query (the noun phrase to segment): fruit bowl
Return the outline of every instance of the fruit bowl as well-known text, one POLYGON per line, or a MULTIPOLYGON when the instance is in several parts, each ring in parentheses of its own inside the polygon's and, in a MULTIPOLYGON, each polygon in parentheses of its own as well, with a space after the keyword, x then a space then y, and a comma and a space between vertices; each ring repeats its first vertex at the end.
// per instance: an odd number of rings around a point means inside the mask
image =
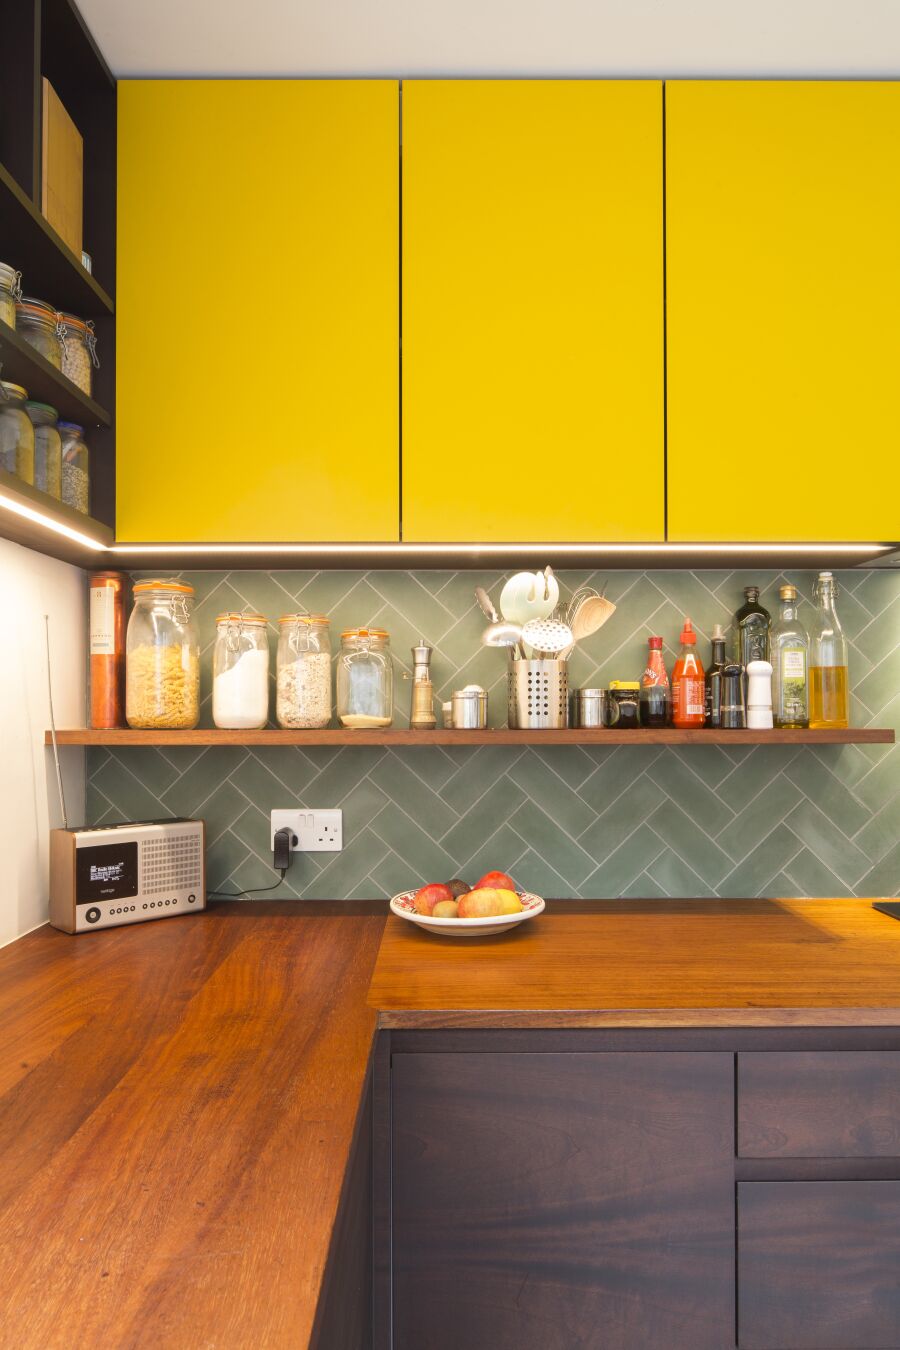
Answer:
POLYGON ((395 895, 390 902, 390 909, 396 915, 434 933, 450 937, 477 937, 497 934, 507 930, 541 913, 546 908, 543 898, 528 892, 516 891, 522 905, 521 912, 471 918, 435 917, 417 912, 415 902, 416 888, 395 895))

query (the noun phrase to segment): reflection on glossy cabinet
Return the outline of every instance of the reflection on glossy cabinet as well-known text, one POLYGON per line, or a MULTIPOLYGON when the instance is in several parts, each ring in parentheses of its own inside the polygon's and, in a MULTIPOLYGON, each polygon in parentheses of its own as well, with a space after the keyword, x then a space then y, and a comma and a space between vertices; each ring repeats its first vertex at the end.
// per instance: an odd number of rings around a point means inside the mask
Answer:
POLYGON ((662 89, 659 81, 404 81, 403 97, 403 538, 412 541, 586 541, 661 540, 664 532, 663 381, 662 89))
POLYGON ((398 405, 399 88, 395 81, 150 80, 119 83, 118 384, 118 536, 127 540, 396 540, 399 534, 398 405))
POLYGON ((900 352, 900 268, 898 264, 900 83, 675 81, 666 85, 668 532, 671 540, 875 541, 896 539, 900 420, 896 391, 900 352))

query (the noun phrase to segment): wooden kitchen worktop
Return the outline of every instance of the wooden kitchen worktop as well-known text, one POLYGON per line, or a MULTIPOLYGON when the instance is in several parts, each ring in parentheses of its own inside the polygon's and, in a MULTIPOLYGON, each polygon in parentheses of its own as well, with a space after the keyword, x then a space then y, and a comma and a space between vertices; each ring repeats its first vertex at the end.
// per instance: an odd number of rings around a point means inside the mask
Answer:
POLYGON ((367 1075, 376 1027, 746 1026, 900 1025, 900 925, 861 900, 559 903, 521 929, 491 940, 438 940, 385 913, 384 904, 255 903, 216 905, 204 914, 74 937, 43 928, 0 951, 0 1340, 22 1350, 123 1347, 344 1350, 352 1335, 322 1330, 325 1319, 367 1298, 347 1257, 355 1232, 368 1225, 366 1159, 355 1162, 367 1121, 367 1075))

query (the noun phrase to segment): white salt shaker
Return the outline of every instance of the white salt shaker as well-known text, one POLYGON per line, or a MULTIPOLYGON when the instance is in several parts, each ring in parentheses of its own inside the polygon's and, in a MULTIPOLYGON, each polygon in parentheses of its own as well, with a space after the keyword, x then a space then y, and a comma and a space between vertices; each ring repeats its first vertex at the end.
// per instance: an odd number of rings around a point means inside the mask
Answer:
POLYGON ((767 660, 753 660, 746 665, 747 681, 747 729, 771 729, 773 725, 772 694, 772 683, 773 667, 767 660))

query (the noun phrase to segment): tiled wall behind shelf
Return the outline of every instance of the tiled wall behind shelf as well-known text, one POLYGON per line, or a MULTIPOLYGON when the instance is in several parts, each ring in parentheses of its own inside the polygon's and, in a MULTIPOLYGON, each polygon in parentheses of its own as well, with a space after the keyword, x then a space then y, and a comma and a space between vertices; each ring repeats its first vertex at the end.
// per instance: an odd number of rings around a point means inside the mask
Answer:
MULTIPOLYGON (((227 892, 272 885, 268 813, 274 806, 343 807, 345 846, 341 854, 297 855, 284 884, 265 898, 380 898, 419 881, 459 875, 471 881, 490 866, 511 871, 518 883, 553 897, 823 896, 900 894, 900 748, 894 746, 774 747, 439 747, 426 743, 420 748, 164 748, 91 749, 88 753, 88 820, 94 824, 172 814, 199 816, 208 822, 210 886, 227 892)), ((435 647, 434 670, 439 698, 471 681, 489 688, 491 725, 506 723, 505 658, 478 645, 484 622, 472 596, 479 581, 498 599, 502 574, 334 570, 184 574, 195 586, 203 647, 202 724, 211 726, 210 673, 215 617, 222 610, 253 607, 270 618, 273 658, 278 615, 301 607, 330 614, 336 647, 341 628, 376 622, 389 629, 396 662, 396 725, 408 721, 410 648, 422 635, 435 647)), ((684 614, 692 616, 705 660, 714 623, 728 624, 747 584, 760 584, 762 602, 776 615, 778 585, 789 578, 810 600, 815 573, 758 569, 753 574, 721 571, 560 572, 564 594, 584 581, 602 587, 619 608, 611 621, 574 656, 569 674, 572 686, 640 676, 649 634, 663 634, 670 670, 684 614)), ((839 611, 850 641, 854 725, 900 725, 900 576, 884 570, 839 572, 839 611)))

